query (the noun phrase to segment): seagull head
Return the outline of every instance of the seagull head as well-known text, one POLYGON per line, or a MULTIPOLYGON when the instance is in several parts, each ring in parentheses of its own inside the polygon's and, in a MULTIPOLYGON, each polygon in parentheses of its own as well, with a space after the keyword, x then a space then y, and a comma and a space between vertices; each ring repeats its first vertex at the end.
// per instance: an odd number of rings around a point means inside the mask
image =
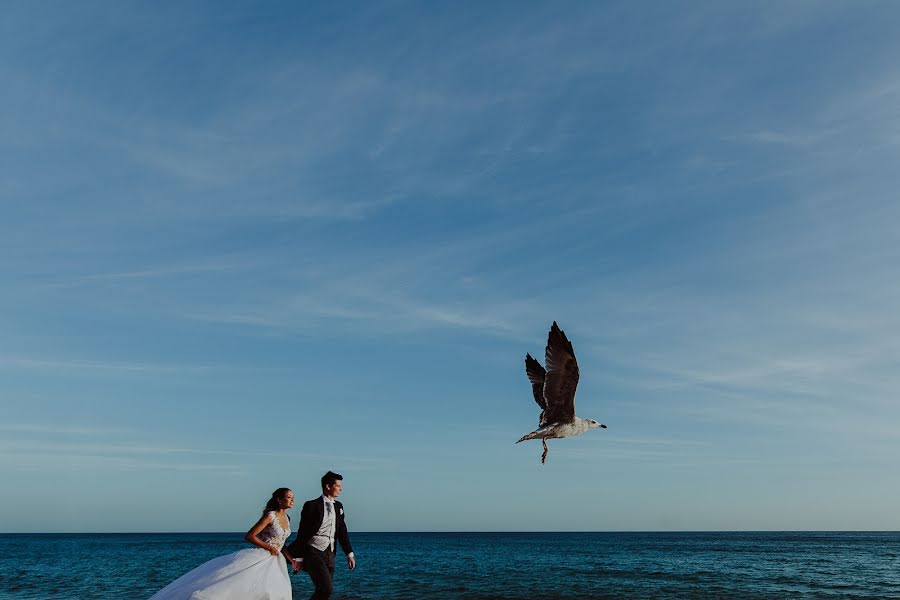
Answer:
POLYGON ((591 419, 586 420, 588 424, 590 429, 599 428, 607 428, 607 426, 595 420, 591 419))

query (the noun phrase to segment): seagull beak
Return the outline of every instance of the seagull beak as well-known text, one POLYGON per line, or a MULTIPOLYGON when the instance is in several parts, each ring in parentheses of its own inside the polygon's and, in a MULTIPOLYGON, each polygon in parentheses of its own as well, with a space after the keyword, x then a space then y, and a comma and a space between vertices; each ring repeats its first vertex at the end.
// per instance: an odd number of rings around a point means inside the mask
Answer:
POLYGON ((606 429, 607 427, 606 425, 601 423, 600 426, 602 428, 606 429))

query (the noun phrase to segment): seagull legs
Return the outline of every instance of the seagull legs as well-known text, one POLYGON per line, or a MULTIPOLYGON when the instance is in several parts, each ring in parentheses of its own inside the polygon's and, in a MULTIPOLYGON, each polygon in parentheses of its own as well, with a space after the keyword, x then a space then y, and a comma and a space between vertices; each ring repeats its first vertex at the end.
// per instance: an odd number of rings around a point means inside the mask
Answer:
POLYGON ((545 464, 546 459, 548 452, 548 447, 546 442, 546 438, 542 438, 543 450, 541 461, 542 464, 545 464))

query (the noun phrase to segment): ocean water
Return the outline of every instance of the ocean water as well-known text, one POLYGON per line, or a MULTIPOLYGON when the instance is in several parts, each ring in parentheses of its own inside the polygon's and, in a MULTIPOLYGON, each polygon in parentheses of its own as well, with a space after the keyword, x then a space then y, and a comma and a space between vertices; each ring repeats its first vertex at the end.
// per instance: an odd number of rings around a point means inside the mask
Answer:
MULTIPOLYGON (((356 533, 352 535, 358 568, 350 573, 339 552, 334 599, 371 600, 476 599, 515 600, 609 598, 900 598, 900 532, 873 532, 697 533, 356 533)), ((0 534, 0 599, 144 599, 178 576, 209 559, 246 547, 241 533, 192 534, 0 534)), ((294 598, 308 599, 312 589, 305 572, 293 577, 294 598)))

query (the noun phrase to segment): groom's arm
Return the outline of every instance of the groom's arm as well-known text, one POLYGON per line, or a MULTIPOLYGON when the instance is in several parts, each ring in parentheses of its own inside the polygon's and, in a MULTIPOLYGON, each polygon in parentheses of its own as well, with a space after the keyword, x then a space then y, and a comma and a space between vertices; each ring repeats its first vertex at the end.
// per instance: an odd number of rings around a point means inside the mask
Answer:
POLYGON ((336 537, 342 549, 345 553, 347 555, 348 565, 351 570, 355 567, 355 558, 343 512, 343 506, 338 507, 341 511, 336 529, 336 537))
POLYGON ((286 552, 286 556, 302 564, 303 560, 303 547, 308 539, 308 536, 305 536, 304 526, 309 524, 312 520, 311 513, 312 508, 311 504, 308 500, 304 504, 301 510, 300 520, 297 527, 297 533, 293 542, 285 548, 286 552))

